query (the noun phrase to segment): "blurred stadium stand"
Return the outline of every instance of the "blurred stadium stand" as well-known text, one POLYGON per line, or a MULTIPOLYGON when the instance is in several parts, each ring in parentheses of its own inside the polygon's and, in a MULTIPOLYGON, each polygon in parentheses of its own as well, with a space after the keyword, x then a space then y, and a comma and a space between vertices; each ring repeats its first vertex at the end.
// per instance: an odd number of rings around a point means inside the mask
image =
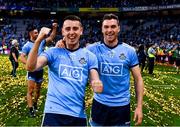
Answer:
MULTIPOLYGON (((170 43, 174 41, 180 41, 180 1, 178 0, 92 0, 94 1, 86 0, 73 1, 69 0, 47 0, 35 1, 31 0, 27 1, 19 0, 0 0, 0 46, 7 45, 7 48, 9 48, 11 39, 18 39, 20 44, 20 48, 23 46, 27 38, 27 34, 26 29, 28 25, 34 24, 38 26, 39 28, 43 26, 49 26, 52 19, 58 19, 61 28, 61 22, 63 18, 67 15, 72 14, 79 15, 82 19, 83 24, 84 28, 84 34, 81 39, 82 44, 93 43, 102 39, 101 28, 101 19, 105 13, 114 13, 118 15, 121 21, 121 30, 120 37, 121 41, 122 41, 135 46, 139 44, 143 44, 154 43, 160 44, 162 42, 166 41, 170 43)), ((57 41, 61 36, 59 29, 59 34, 56 39, 57 41)))
POLYGON ((144 6, 151 6, 162 5, 179 4, 180 2, 179 0, 72 0, 39 0, 41 1, 29 0, 28 2, 23 0, 1 0, 0 3, 1 6, 10 6, 19 7, 21 6, 39 8, 57 8, 61 7, 70 8, 76 8, 85 7, 94 8, 111 7, 127 7, 144 6))

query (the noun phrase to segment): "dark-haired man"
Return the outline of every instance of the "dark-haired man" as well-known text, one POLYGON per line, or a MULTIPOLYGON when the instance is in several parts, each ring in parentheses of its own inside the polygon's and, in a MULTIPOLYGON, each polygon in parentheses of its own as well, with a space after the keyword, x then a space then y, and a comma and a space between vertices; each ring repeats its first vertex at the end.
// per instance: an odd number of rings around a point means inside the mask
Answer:
POLYGON ((49 79, 47 96, 45 106, 44 115, 42 123, 43 126, 86 126, 86 119, 84 99, 85 97, 85 88, 89 77, 94 92, 102 92, 102 84, 100 80, 99 81, 99 76, 97 71, 98 67, 98 62, 96 56, 85 48, 81 48, 79 42, 80 36, 82 35, 83 29, 80 18, 74 15, 70 15, 65 18, 63 23, 62 30, 62 34, 64 38, 65 44, 65 48, 56 48, 54 47, 49 49, 42 54, 38 57, 37 51, 40 45, 42 40, 46 37, 48 32, 46 28, 42 28, 38 37, 35 42, 34 46, 30 52, 26 66, 29 71, 33 71, 48 65, 49 70, 48 75, 49 79))
POLYGON ((139 64, 135 49, 127 44, 123 43, 118 40, 118 36, 120 31, 120 25, 119 20, 117 16, 113 14, 105 14, 102 23, 102 32, 104 37, 102 42, 95 43, 86 47, 98 57, 99 72, 100 78, 103 83, 103 91, 100 95, 95 93, 93 101, 91 114, 92 120, 89 121, 92 126, 130 126, 130 70, 132 73, 132 75, 135 81, 135 87, 137 102, 137 106, 134 113, 134 119, 137 125, 141 124, 143 115, 142 113, 143 93, 143 81, 138 64, 139 64))
MULTIPOLYGON (((27 86, 28 84, 27 93, 27 102, 29 109, 29 116, 31 117, 35 117, 35 111, 37 111, 37 105, 38 99, 40 95, 41 83, 42 85, 43 77, 43 70, 44 69, 40 68, 39 69, 33 72, 27 72, 27 86), (34 102, 33 99, 33 92, 34 94, 34 102)), ((37 38, 39 33, 38 32, 37 28, 35 26, 31 26, 26 30, 28 30, 29 38, 29 39, 25 45, 23 46, 21 56, 20 54, 20 59, 22 63, 26 64, 27 60, 27 58, 33 46, 35 41, 37 38)), ((53 40, 56 35, 56 33, 58 25, 57 23, 54 23, 52 24, 53 28, 51 35, 47 38, 43 40, 38 50, 38 55, 40 55, 43 51, 45 47, 45 45, 53 41, 53 40)))

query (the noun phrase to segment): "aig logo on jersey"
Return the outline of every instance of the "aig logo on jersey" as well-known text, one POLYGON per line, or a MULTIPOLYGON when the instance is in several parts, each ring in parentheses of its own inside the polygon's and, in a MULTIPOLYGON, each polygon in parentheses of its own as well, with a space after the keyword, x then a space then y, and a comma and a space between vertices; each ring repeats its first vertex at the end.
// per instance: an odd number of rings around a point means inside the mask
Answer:
POLYGON ((122 64, 118 63, 101 63, 101 70, 100 70, 102 75, 115 76, 122 76, 123 66, 122 64))
POLYGON ((71 80, 82 81, 82 72, 83 68, 78 67, 74 67, 60 64, 59 67, 59 77, 61 78, 65 78, 71 80))

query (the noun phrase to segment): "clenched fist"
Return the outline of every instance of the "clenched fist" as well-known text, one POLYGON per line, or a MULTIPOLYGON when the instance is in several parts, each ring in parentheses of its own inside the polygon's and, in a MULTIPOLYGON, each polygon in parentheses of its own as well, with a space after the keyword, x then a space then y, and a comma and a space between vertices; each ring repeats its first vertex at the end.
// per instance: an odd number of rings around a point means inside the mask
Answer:
POLYGON ((46 27, 42 27, 39 34, 42 36, 47 36, 49 33, 51 29, 46 27))
POLYGON ((91 83, 92 88, 94 92, 99 93, 101 93, 103 90, 103 85, 101 81, 99 80, 93 80, 91 83))

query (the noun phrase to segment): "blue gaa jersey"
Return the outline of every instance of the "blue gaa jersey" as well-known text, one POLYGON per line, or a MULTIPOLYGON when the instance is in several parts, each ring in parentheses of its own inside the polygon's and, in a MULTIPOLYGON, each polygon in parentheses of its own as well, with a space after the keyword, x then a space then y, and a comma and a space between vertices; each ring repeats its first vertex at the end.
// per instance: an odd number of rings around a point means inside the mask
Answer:
MULTIPOLYGON (((32 48, 34 44, 32 41, 27 41, 27 42, 22 48, 22 53, 26 54, 26 56, 28 56, 30 52, 30 51, 32 48)), ((44 51, 46 40, 43 40, 40 45, 38 51, 38 56, 44 51)))
POLYGON ((104 89, 103 87, 103 92, 100 94, 94 94, 94 99, 101 103, 105 105, 112 106, 122 106, 126 105, 130 103, 130 69, 135 66, 139 64, 135 49, 127 44, 123 43, 119 43, 116 47, 112 48, 111 48, 102 43, 99 42, 88 46, 87 48, 97 56, 98 60, 100 78, 103 83, 104 89))
POLYGON ((84 101, 85 97, 85 90, 89 75, 89 71, 92 69, 97 69, 98 67, 98 62, 96 56, 85 48, 79 48, 78 50, 74 51, 70 51, 64 48, 54 48, 54 47, 47 50, 43 53, 41 55, 46 57, 48 61, 48 75, 49 79, 47 96, 45 106, 45 113, 63 114, 66 115, 83 118, 86 118, 85 109, 85 105, 84 101))

